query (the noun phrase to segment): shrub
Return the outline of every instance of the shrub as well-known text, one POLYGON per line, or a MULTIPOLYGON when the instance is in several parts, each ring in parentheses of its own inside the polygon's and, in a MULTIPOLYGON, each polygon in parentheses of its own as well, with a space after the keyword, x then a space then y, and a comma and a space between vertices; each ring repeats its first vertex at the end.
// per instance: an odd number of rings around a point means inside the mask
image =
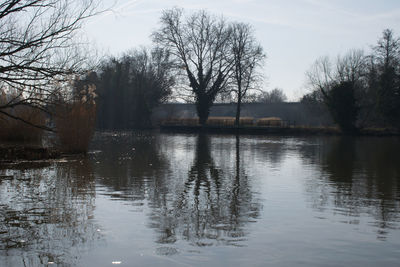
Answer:
POLYGON ((339 126, 343 132, 348 133, 353 133, 357 131, 356 124, 357 119, 359 114, 359 108, 355 96, 355 87, 356 85, 352 82, 341 82, 341 83, 334 85, 328 93, 325 98, 325 102, 334 120, 339 126))
POLYGON ((67 103, 61 104, 56 107, 55 116, 54 120, 62 151, 72 153, 86 153, 91 139, 94 132, 95 122, 96 107, 94 103, 85 103, 76 101, 78 102, 67 103))
MULTIPOLYGON (((33 143, 37 143, 41 141, 43 130, 39 128, 30 125, 20 120, 14 119, 4 114, 0 114, 0 139, 3 141, 24 142, 33 143)), ((44 113, 40 110, 29 106, 17 106, 13 108, 7 108, 3 110, 9 114, 19 118, 30 123, 31 124, 39 126, 45 126, 45 121, 46 117, 44 113)), ((6 101, 7 97, 3 96, 0 100, 0 105, 6 101)))

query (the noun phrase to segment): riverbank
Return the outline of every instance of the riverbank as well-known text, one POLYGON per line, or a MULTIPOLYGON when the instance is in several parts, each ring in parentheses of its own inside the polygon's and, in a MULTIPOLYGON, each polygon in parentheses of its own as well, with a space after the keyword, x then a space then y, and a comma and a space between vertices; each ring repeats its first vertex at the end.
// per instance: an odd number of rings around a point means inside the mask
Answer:
POLYGON ((55 159, 60 157, 61 155, 60 151, 54 148, 48 148, 35 145, 13 144, 0 144, 0 163, 12 162, 18 160, 42 160, 55 159))
MULTIPOLYGON (((160 132, 183 133, 193 133, 234 134, 267 135, 346 135, 336 127, 307 127, 299 126, 281 127, 277 126, 273 127, 263 126, 241 126, 237 127, 233 126, 218 126, 208 125, 204 126, 196 125, 160 125, 160 132)), ((353 135, 360 136, 400 136, 400 132, 392 129, 380 128, 368 128, 360 130, 353 135)))

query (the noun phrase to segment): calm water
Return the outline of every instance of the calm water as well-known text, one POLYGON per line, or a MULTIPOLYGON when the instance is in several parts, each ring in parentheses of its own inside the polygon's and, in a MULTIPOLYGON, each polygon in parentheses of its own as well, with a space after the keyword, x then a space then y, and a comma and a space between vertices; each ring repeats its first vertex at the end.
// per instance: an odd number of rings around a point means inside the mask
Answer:
POLYGON ((303 138, 242 136, 240 140, 233 136, 222 136, 134 133, 109 133, 96 136, 89 155, 85 158, 71 158, 50 162, 3 166, 0 171, 0 266, 258 266, 399 266, 400 257, 400 138, 371 138, 315 137, 303 138))

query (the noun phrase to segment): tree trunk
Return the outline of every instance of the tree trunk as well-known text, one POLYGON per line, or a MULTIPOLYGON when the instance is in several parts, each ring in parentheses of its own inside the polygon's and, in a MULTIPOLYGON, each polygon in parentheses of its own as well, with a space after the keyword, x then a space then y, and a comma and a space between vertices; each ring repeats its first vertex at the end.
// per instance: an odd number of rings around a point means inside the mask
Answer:
POLYGON ((237 106, 236 113, 235 126, 238 127, 239 127, 240 120, 241 106, 241 97, 238 97, 237 106))
POLYGON ((199 119, 199 124, 203 126, 206 124, 207 118, 208 120, 211 105, 209 99, 206 97, 208 96, 199 96, 197 100, 196 106, 199 119))

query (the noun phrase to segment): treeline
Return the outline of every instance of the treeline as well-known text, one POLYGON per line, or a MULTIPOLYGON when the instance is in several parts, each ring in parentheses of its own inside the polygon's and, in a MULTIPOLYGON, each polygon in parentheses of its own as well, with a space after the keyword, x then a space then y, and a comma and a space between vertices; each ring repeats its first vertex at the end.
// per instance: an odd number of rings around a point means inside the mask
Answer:
MULTIPOLYGON (((152 110, 174 92, 174 97, 194 102, 196 106, 199 123, 204 124, 207 120, 211 107, 218 97, 233 100, 237 103, 236 122, 239 123, 241 102, 246 102, 251 92, 261 80, 258 69, 262 64, 265 56, 262 48, 255 39, 252 27, 247 24, 232 22, 228 23, 224 18, 213 16, 204 11, 198 11, 187 15, 184 10, 175 8, 170 10, 165 10, 160 19, 160 28, 152 34, 155 49, 151 50, 145 49, 135 50, 121 57, 104 60, 97 71, 87 76, 84 80, 96 84, 98 97, 97 102, 97 129, 130 129, 151 127, 151 118, 152 110)), ((284 97, 278 89, 270 95, 259 96, 268 101, 275 101, 284 97)))
POLYGON ((95 84, 98 97, 96 102, 97 106, 97 122, 96 124, 98 129, 121 129, 146 128, 151 126, 151 116, 153 108, 165 100, 171 93, 172 87, 175 83, 175 79, 173 73, 173 63, 170 59, 169 53, 165 50, 156 48, 150 51, 147 49, 143 48, 139 50, 134 50, 119 58, 111 58, 103 61, 100 67, 96 72, 92 72, 85 78, 86 82, 95 84))
MULTIPOLYGON (((61 128, 72 128, 72 118, 76 119, 75 128, 82 128, 85 124, 89 134, 93 132, 91 128, 96 113, 96 128, 101 129, 129 129, 150 127, 153 109, 173 94, 180 99, 185 98, 195 104, 199 123, 205 125, 214 102, 226 99, 237 104, 235 124, 239 125, 241 113, 241 103, 255 101, 268 103, 284 101, 286 97, 280 88, 264 94, 254 94, 260 86, 263 76, 260 72, 266 57, 263 49, 256 39, 252 26, 241 22, 229 21, 221 16, 214 16, 203 10, 188 13, 178 8, 163 11, 158 27, 151 36, 155 48, 134 50, 120 57, 104 59, 99 66, 94 67, 78 40, 73 38, 85 20, 98 13, 95 1, 73 1, 74 5, 66 0, 42 1, 40 6, 34 1, 17 0, 0 4, 0 24, 7 26, 0 30, 0 58, 3 64, 0 68, 0 135, 7 139, 18 129, 22 132, 30 132, 20 125, 61 132, 61 128), (34 14, 29 23, 22 23, 27 13, 34 14), (44 18, 49 19, 48 23, 43 23, 44 18)), ((312 92, 301 99, 315 113, 327 108, 332 117, 344 132, 356 132, 363 127, 386 127, 400 129, 400 41, 391 30, 386 30, 368 55, 360 50, 353 50, 333 62, 327 57, 317 60, 308 74, 312 92)), ((76 135, 82 135, 80 129, 76 129, 76 135)), ((65 136, 73 136, 66 132, 65 136)))
POLYGON ((400 129, 400 39, 394 35, 393 30, 385 29, 371 53, 366 54, 361 50, 352 50, 343 56, 339 56, 334 63, 327 57, 320 58, 313 65, 307 74, 312 89, 311 93, 304 95, 301 101, 306 104, 315 112, 322 109, 327 108, 333 119, 344 133, 355 133, 360 129, 368 127, 380 127, 400 129))

